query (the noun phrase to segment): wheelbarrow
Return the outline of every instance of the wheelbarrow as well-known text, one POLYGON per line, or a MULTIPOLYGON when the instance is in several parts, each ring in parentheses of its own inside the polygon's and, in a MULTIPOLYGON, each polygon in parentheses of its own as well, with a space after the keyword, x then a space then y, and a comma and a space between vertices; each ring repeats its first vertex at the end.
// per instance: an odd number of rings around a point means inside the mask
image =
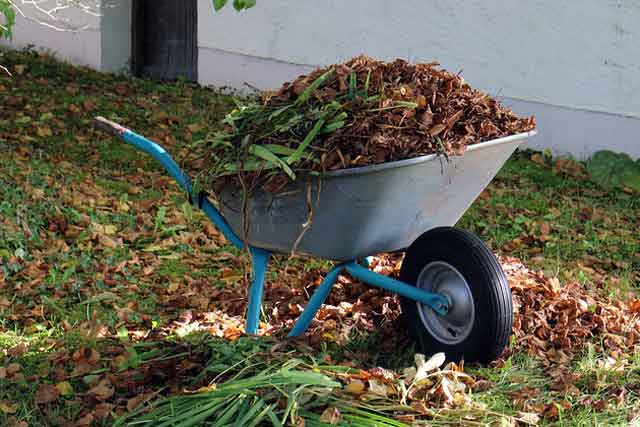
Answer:
POLYGON ((381 164, 334 171, 293 181, 276 194, 258 189, 249 197, 247 210, 243 209, 243 192, 238 188, 225 188, 218 193, 217 207, 202 192, 195 194, 191 181, 167 152, 161 146, 118 124, 97 116, 95 126, 118 136, 125 142, 149 154, 162 165, 188 195, 190 201, 201 209, 231 243, 242 250, 247 245, 252 257, 252 279, 247 310, 246 333, 257 334, 266 270, 271 253, 295 253, 337 261, 314 293, 289 334, 293 337, 303 334, 330 292, 340 273, 347 272, 357 280, 399 294, 409 334, 417 344, 417 350, 429 354, 444 352, 448 359, 487 363, 500 356, 511 334, 513 320, 511 294, 504 272, 494 255, 478 237, 453 226, 488 184, 518 146, 536 131, 513 135, 469 146, 465 154, 447 159, 435 154, 381 164), (399 281, 374 272, 367 267, 371 255, 405 250, 399 281))

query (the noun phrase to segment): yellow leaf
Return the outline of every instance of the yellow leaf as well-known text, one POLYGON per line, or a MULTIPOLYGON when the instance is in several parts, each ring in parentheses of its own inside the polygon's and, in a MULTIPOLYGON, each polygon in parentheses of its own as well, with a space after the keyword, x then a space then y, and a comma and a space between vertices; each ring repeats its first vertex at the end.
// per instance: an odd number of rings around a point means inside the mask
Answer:
POLYGON ((39 137, 49 137, 53 135, 53 134, 52 130, 48 127, 38 127, 36 132, 39 137))
POLYGON ((97 223, 92 223, 93 228, 99 233, 101 234, 112 235, 116 234, 117 230, 117 226, 109 224, 105 225, 97 223))
POLYGON ((356 379, 355 379, 351 381, 350 381, 345 388, 345 391, 351 394, 359 395, 364 393, 366 386, 364 382, 360 380, 356 379))
POLYGON ((35 199, 41 199, 44 197, 45 193, 43 189, 39 188, 34 188, 36 189, 33 189, 32 193, 35 199))
POLYGON ((2 400, 4 401, 0 401, 0 411, 6 414, 12 414, 16 413, 18 408, 18 404, 11 404, 10 402, 6 401, 2 400))
POLYGON ((57 384, 56 383, 56 387, 62 396, 68 396, 73 395, 74 391, 72 386, 68 381, 64 381, 57 384))

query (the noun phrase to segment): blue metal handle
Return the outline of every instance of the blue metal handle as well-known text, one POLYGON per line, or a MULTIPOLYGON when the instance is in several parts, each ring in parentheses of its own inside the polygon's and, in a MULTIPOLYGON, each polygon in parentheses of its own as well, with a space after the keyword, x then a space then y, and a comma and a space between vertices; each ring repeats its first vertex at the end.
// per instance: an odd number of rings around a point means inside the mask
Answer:
POLYGON ((450 301, 445 295, 428 292, 416 287, 383 275, 379 274, 359 265, 355 262, 345 264, 345 269, 355 278, 371 285, 390 291, 428 306, 440 315, 445 315, 449 312, 450 301))
MULTIPOLYGON (((193 195, 193 187, 189 178, 162 146, 116 123, 98 116, 95 120, 96 127, 109 132, 118 136, 125 142, 150 155, 163 166, 165 170, 169 173, 184 191, 191 195, 192 199, 198 199, 197 195, 193 195)), ((233 245, 241 249, 244 247, 244 243, 240 237, 236 235, 222 215, 214 205, 210 202, 208 198, 204 197, 201 200, 200 207, 207 216, 233 245)))

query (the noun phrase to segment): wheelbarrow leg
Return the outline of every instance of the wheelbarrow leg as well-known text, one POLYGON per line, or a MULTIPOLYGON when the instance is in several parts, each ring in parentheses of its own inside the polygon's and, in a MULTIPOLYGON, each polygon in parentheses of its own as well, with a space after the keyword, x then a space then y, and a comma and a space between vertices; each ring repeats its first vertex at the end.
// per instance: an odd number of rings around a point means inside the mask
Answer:
POLYGON ((330 292, 338 277, 344 268, 344 264, 339 264, 327 274, 318 288, 311 297, 303 312, 299 317, 289 335, 289 337, 295 337, 304 333, 307 329, 321 306, 324 302, 330 292))
POLYGON ((252 257, 253 271, 253 278, 249 293, 249 299, 247 311, 246 334, 256 334, 258 330, 265 278, 270 252, 257 248, 250 247, 252 257))

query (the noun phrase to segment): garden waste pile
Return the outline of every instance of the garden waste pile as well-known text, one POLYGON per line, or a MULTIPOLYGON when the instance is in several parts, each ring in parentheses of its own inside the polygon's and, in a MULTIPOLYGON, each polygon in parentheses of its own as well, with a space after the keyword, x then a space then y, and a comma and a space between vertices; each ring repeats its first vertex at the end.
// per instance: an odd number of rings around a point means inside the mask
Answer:
POLYGON ((341 64, 329 66, 298 77, 293 83, 285 83, 278 91, 262 93, 259 99, 242 102, 225 118, 225 130, 216 135, 210 147, 209 176, 215 180, 226 177, 241 178, 255 183, 256 176, 281 182, 288 177, 293 180, 298 173, 316 173, 383 163, 435 153, 446 156, 463 154, 467 145, 528 131, 535 128, 535 118, 519 118, 509 109, 487 95, 470 87, 461 76, 440 69, 437 63, 412 64, 400 59, 388 63, 377 61, 365 56, 360 56, 341 64))

